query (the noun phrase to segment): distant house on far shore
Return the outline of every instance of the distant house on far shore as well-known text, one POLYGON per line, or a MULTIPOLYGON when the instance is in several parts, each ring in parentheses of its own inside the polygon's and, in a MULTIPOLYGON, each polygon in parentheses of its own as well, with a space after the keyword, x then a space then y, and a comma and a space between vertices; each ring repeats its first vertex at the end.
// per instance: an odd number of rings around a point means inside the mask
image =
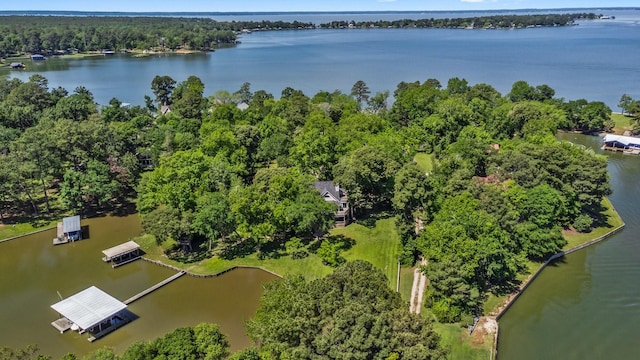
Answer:
POLYGON ((43 55, 39 54, 35 54, 31 55, 31 60, 38 61, 45 60, 45 57, 43 55))
POLYGON ((328 202, 331 202, 337 205, 338 209, 335 214, 336 227, 343 227, 349 224, 353 216, 352 209, 349 203, 347 194, 345 190, 339 187, 339 185, 335 184, 331 181, 318 181, 313 184, 314 188, 319 191, 324 200, 328 202))

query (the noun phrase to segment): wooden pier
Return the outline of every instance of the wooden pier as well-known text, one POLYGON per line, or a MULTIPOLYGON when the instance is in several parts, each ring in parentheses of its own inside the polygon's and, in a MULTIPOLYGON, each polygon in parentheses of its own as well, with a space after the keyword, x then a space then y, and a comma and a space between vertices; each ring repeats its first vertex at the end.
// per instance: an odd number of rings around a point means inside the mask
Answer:
POLYGON ((127 305, 128 305, 133 302, 160 288, 165 285, 173 281, 187 273, 185 271, 181 271, 153 286, 139 293, 124 301, 122 302, 127 305))
POLYGON ((62 317, 58 319, 51 323, 56 329, 60 331, 60 333, 63 333, 71 328, 73 324, 71 321, 64 317, 62 317))
POLYGON ((64 237, 63 224, 62 222, 58 222, 56 227, 57 231, 57 235, 53 240, 53 245, 58 245, 67 243, 69 240, 68 238, 64 237))

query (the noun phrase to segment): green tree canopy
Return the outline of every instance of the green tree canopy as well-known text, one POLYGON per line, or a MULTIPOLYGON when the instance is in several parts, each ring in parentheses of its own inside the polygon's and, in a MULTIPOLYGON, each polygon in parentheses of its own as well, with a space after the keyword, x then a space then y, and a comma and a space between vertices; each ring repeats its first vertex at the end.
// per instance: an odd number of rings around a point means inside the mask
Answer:
POLYGON ((398 359, 435 359, 445 357, 445 352, 439 345, 438 337, 434 332, 428 319, 410 313, 398 294, 389 288, 388 281, 382 273, 367 262, 357 261, 344 264, 327 277, 306 283, 302 278, 292 278, 268 284, 256 315, 248 324, 249 335, 269 357, 283 359, 312 359, 317 358, 340 359, 386 359, 394 356, 398 359))

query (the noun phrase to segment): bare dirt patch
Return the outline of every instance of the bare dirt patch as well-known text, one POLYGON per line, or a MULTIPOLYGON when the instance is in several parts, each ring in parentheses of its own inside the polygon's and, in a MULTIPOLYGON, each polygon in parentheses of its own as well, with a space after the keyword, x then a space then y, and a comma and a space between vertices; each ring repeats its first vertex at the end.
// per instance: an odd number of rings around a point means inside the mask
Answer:
POLYGON ((480 317, 476 326, 471 335, 472 339, 472 343, 475 345, 481 345, 493 338, 493 336, 497 331, 498 327, 497 322, 495 318, 489 317, 480 317))

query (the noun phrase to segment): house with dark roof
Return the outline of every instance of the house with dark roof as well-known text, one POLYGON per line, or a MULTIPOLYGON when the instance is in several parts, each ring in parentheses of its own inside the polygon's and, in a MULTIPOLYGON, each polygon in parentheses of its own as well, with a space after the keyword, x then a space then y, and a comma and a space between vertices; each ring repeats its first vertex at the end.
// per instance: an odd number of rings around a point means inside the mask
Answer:
POLYGON ((333 203, 337 205, 338 209, 335 214, 336 226, 343 227, 349 224, 353 216, 353 210, 349 203, 347 194, 344 189, 340 188, 338 184, 335 184, 331 181, 318 181, 313 184, 314 188, 319 191, 320 195, 324 198, 325 201, 333 203))

